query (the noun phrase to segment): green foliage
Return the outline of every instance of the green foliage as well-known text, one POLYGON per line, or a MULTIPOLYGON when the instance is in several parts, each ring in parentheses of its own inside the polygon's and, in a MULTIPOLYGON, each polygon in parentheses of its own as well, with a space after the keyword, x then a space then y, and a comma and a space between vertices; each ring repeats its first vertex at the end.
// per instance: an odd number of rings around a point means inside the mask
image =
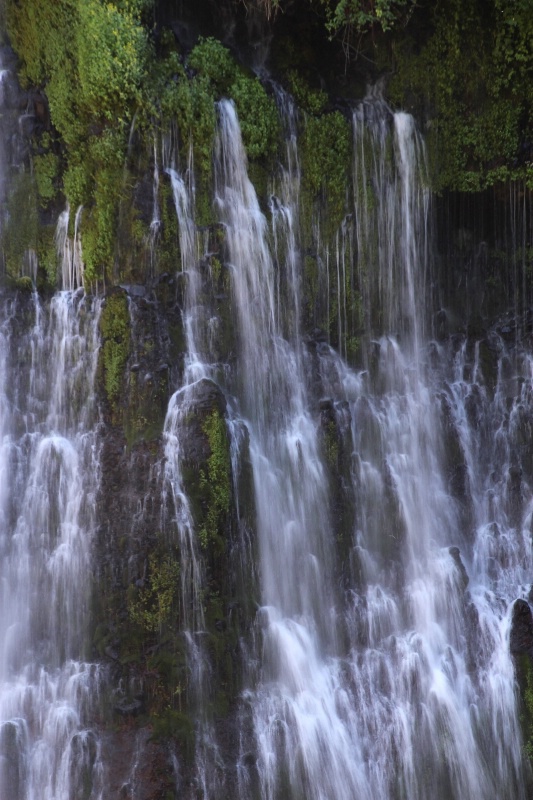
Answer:
POLYGON ((280 132, 280 124, 276 106, 274 100, 268 96, 263 86, 257 78, 252 78, 240 73, 231 88, 231 94, 236 106, 240 122, 243 141, 249 159, 269 158, 276 153, 280 132))
POLYGON ((140 93, 148 52, 147 32, 125 3, 122 12, 113 3, 103 3, 98 0, 78 0, 79 23, 77 30, 77 61, 82 105, 105 117, 107 121, 131 119, 133 109, 140 100, 140 93))
MULTIPOLYGON (((211 92, 211 85, 207 79, 199 75, 192 80, 190 86, 192 117, 192 126, 191 124, 194 151, 196 163, 203 175, 211 175, 212 159, 212 154, 216 125, 216 117, 214 105, 214 98, 211 92)), ((187 133, 191 135, 191 130, 187 133)))
POLYGON ((277 151, 280 128, 275 102, 268 95, 258 79, 245 73, 236 63, 227 48, 213 38, 200 38, 184 65, 175 49, 167 51, 152 73, 151 95, 158 98, 154 106, 164 125, 177 124, 182 151, 187 152, 192 145, 196 175, 196 219, 200 225, 210 225, 213 221, 211 205, 212 183, 212 159, 216 128, 216 102, 225 95, 234 98, 240 120, 243 138, 249 158, 254 160, 271 158, 277 151))
POLYGON ((57 191, 56 184, 59 168, 59 161, 58 156, 50 152, 33 157, 33 168, 37 190, 41 202, 44 206, 55 197, 57 191))
POLYGON ((206 513, 203 524, 199 532, 199 537, 203 550, 220 543, 221 525, 229 512, 231 495, 231 470, 228 438, 225 421, 216 408, 207 417, 202 426, 204 432, 208 438, 211 452, 207 464, 207 472, 202 471, 200 477, 200 489, 206 498, 206 513))
POLYGON ((82 227, 82 248, 85 264, 85 280, 89 284, 98 278, 104 271, 105 267, 112 262, 117 223, 118 209, 118 204, 121 194, 121 172, 120 168, 102 167, 97 172, 93 196, 94 203, 87 220, 87 224, 82 227))
POLYGON ((335 3, 330 0, 320 0, 326 6, 327 22, 327 28, 332 34, 350 27, 354 28, 356 32, 362 33, 376 26, 385 32, 390 30, 395 26, 407 7, 415 6, 415 0, 341 0, 335 3))
POLYGON ((216 101, 225 96, 234 96, 250 160, 268 160, 276 153, 280 128, 275 104, 256 77, 244 73, 224 46, 214 38, 200 38, 185 64, 176 49, 171 31, 161 36, 161 56, 156 59, 147 24, 153 0, 58 0, 54 2, 7 0, 8 28, 21 62, 20 76, 24 84, 40 85, 47 94, 52 124, 58 136, 54 149, 40 143, 34 161, 35 180, 42 205, 54 201, 61 186, 71 208, 85 207, 81 234, 86 283, 115 278, 116 232, 123 195, 127 147, 134 117, 139 133, 148 141, 158 127, 177 126, 180 149, 186 154, 192 145, 196 178, 196 217, 199 224, 212 224, 212 157, 216 125, 216 101))
POLYGON ((337 228, 344 214, 347 188, 347 167, 351 162, 351 133, 349 124, 340 112, 336 111, 319 117, 307 116, 302 143, 302 164, 304 184, 314 197, 319 196, 326 205, 329 224, 333 230, 337 228))
POLYGON ((31 293, 34 289, 32 279, 28 276, 21 276, 15 280, 14 285, 17 290, 24 292, 31 293))
POLYGON ((58 262, 55 238, 55 226, 51 225, 41 225, 38 232, 37 251, 38 263, 42 278, 49 287, 55 288, 57 284, 58 274, 58 262))
POLYGON ((326 93, 320 89, 312 89, 296 70, 290 69, 287 75, 288 86, 291 93, 294 97, 299 107, 305 111, 314 115, 318 115, 322 113, 327 105, 328 97, 326 93))
MULTIPOLYGON (((374 27, 378 27, 385 32, 391 30, 416 4, 416 0, 319 0, 325 8, 326 18, 326 27, 331 35, 351 28, 359 34, 366 32, 374 27)), ((283 9, 285 3, 280 0, 259 0, 260 5, 268 17, 283 9)))
POLYGON ((436 189, 448 188, 461 191, 478 191, 499 182, 517 178, 526 178, 531 167, 523 144, 531 141, 533 134, 533 88, 529 68, 533 60, 533 17, 528 0, 487 0, 481 8, 478 0, 447 0, 431 9, 429 35, 421 38, 417 28, 396 46, 396 71, 390 86, 391 98, 398 104, 405 105, 429 119, 428 139, 431 161, 432 183, 436 189))
POLYGON ((7 217, 2 234, 2 242, 7 274, 13 278, 17 278, 20 274, 25 253, 29 249, 36 250, 38 238, 38 218, 35 186, 33 177, 26 173, 19 173, 12 182, 11 190, 7 200, 7 217))
MULTIPOLYGON (((190 84, 192 115, 187 122, 194 127, 193 141, 196 161, 204 178, 209 179, 216 121, 214 102, 224 96, 233 97, 238 113, 244 142, 249 159, 269 158, 276 152, 280 130, 280 125, 275 102, 266 92, 260 81, 254 76, 250 76, 237 66, 227 48, 213 38, 201 39, 190 55, 186 64, 196 72, 190 84)), ((182 99, 181 106, 186 107, 182 99)))
POLYGON ((235 78, 237 69, 236 63, 227 49, 217 39, 200 37, 199 42, 192 51, 188 59, 188 65, 206 79, 212 85, 215 96, 221 96, 227 93, 235 78))
POLYGON ((130 618, 148 632, 154 632, 161 631, 164 624, 169 621, 177 596, 179 573, 179 564, 170 554, 160 557, 154 552, 149 555, 149 565, 148 578, 144 587, 139 590, 136 598, 130 601, 128 609, 130 618))
POLYGON ((84 161, 80 161, 74 156, 71 163, 69 163, 63 175, 63 189, 64 193, 69 200, 69 203, 72 208, 77 208, 81 205, 83 205, 86 198, 90 197, 91 177, 88 163, 84 161))
POLYGON ((152 0, 121 0, 115 3, 102 0, 26 0, 22 3, 7 0, 7 23, 11 41, 21 60, 20 77, 24 85, 34 84, 44 87, 48 98, 52 124, 59 135, 63 148, 62 163, 53 152, 39 153, 34 162, 35 177, 41 201, 45 204, 54 198, 63 169, 63 190, 71 207, 86 206, 88 213, 84 219, 92 219, 92 230, 85 238, 84 247, 89 259, 88 281, 99 278, 111 267, 113 250, 113 233, 120 197, 120 182, 117 171, 124 162, 128 131, 135 112, 142 101, 151 51, 148 31, 142 24, 141 14, 147 14, 152 0))
POLYGON ((167 124, 175 120, 182 134, 188 143, 193 127, 194 114, 192 94, 190 85, 184 68, 176 52, 172 52, 163 62, 160 78, 160 84, 155 90, 158 94, 160 105, 159 105, 162 121, 167 124))

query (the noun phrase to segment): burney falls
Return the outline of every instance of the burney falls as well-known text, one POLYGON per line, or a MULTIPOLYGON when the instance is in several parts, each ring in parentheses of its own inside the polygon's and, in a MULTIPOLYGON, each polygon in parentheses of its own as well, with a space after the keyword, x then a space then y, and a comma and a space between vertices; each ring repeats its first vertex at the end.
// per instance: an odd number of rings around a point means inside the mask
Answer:
POLYGON ((533 0, 2 0, 0 7, 0 800, 529 800, 533 788, 533 0))

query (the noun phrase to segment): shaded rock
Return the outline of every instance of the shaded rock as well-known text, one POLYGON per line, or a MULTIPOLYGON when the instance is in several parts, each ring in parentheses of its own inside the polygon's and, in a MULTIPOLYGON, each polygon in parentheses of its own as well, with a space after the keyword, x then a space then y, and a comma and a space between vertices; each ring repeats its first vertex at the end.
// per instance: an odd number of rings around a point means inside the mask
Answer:
POLYGON ((514 602, 512 616, 510 638, 510 652, 514 655, 519 655, 526 654, 533 659, 533 617, 530 606, 526 600, 520 598, 514 602))
POLYGON ((0 795, 11 800, 21 800, 25 794, 24 788, 25 782, 24 745, 24 731, 17 720, 3 723, 0 729, 0 795))
POLYGON ((467 587, 469 582, 469 578, 465 567, 462 561, 459 548, 455 546, 449 547, 449 553, 457 567, 458 571, 460 575, 462 585, 464 591, 467 587))
POLYGON ((143 708, 143 704, 141 700, 137 698, 134 699, 122 698, 119 702, 114 705, 114 711, 123 716, 136 716, 142 712, 143 708))

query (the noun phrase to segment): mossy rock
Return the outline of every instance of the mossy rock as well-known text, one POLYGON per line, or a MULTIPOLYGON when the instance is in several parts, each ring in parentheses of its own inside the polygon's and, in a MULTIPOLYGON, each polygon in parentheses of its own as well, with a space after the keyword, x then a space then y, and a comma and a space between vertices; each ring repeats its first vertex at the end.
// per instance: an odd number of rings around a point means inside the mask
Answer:
POLYGON ((119 288, 114 288, 106 297, 100 318, 100 331, 102 339, 99 368, 106 400, 111 413, 111 418, 116 425, 119 421, 126 382, 125 371, 131 348, 131 325, 128 299, 125 291, 119 288))

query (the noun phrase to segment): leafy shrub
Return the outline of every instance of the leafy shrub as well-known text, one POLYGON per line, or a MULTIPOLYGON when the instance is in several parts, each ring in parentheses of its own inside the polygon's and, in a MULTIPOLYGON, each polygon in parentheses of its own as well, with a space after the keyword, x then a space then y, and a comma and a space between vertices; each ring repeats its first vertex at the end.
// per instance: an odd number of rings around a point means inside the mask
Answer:
POLYGON ((260 81, 256 78, 248 77, 241 73, 237 77, 231 88, 231 95, 234 100, 239 117, 244 145, 250 160, 264 157, 268 158, 276 153, 280 131, 280 125, 276 105, 273 99, 268 96, 260 81))

